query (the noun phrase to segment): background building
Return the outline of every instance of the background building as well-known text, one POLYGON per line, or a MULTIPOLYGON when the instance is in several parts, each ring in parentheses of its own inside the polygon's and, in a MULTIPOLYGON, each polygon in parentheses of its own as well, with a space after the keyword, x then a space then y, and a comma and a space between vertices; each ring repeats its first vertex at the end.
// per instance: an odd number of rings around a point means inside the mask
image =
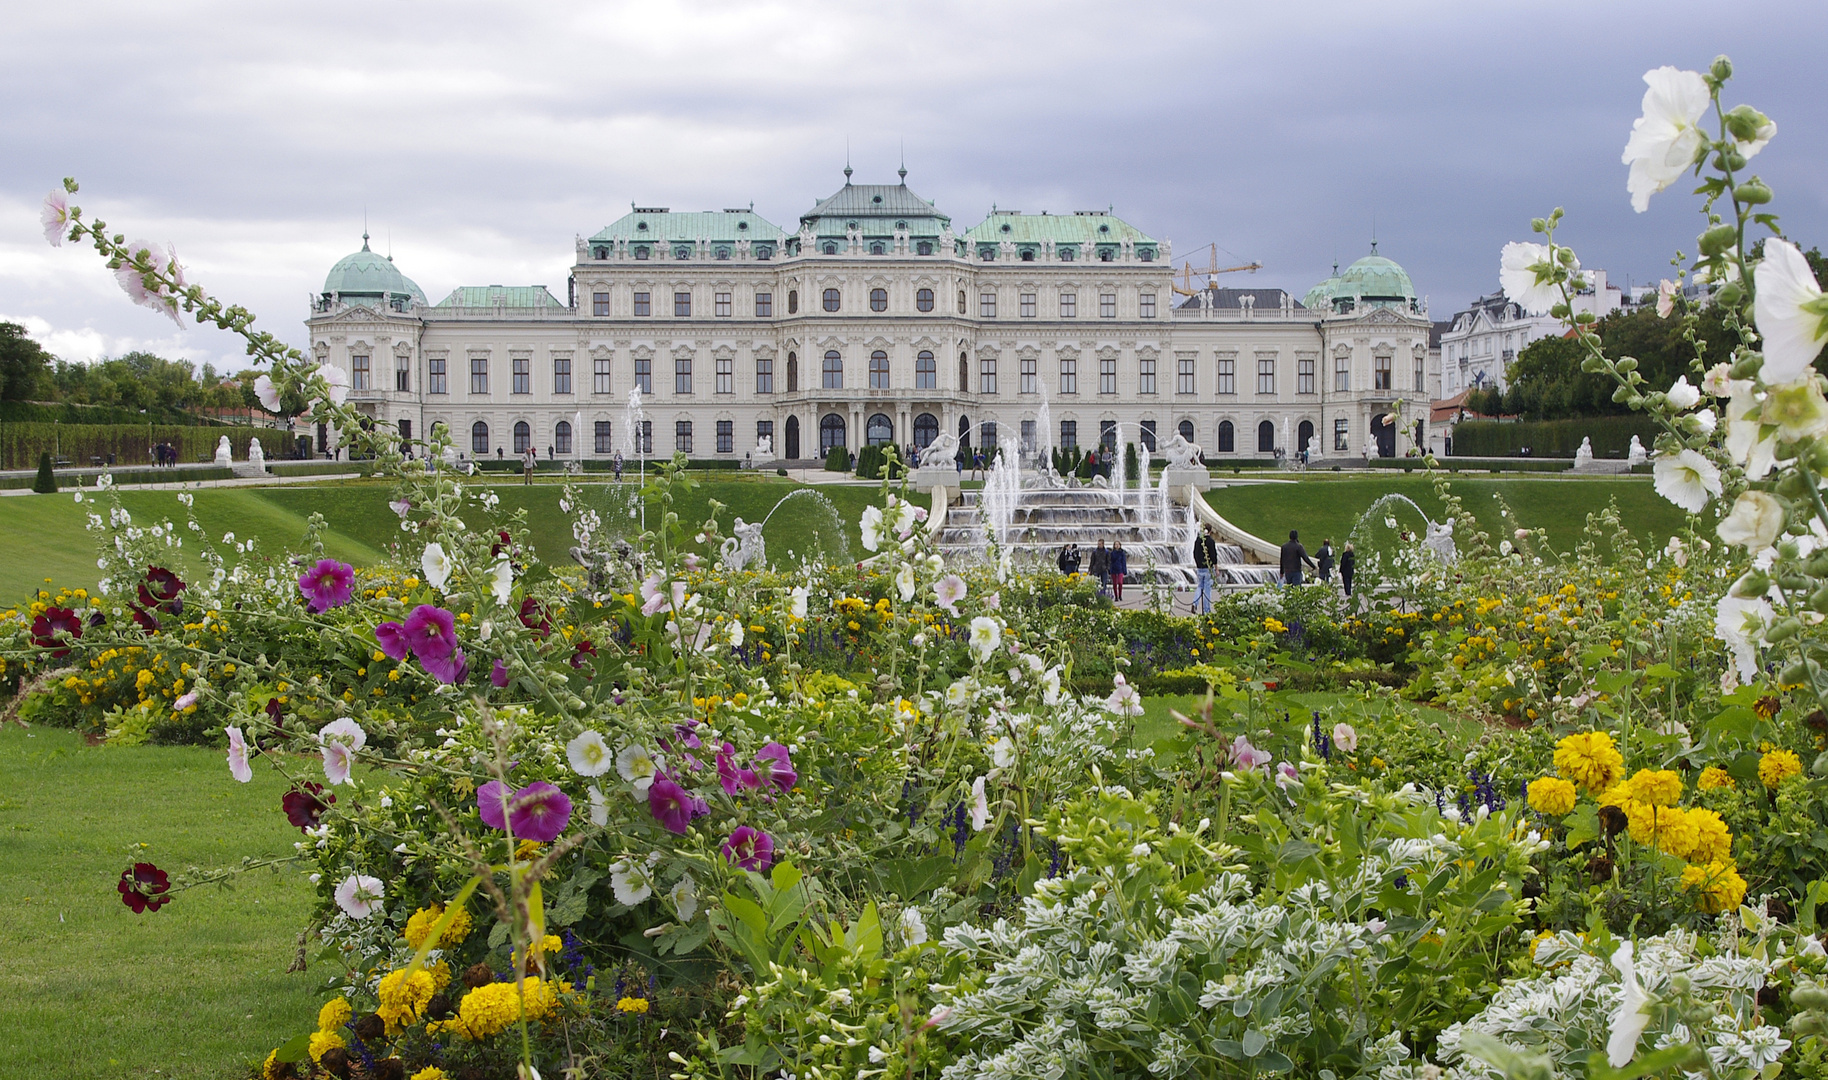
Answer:
MULTIPOLYGON (((1453 315, 1450 327, 1440 335, 1442 380, 1441 397, 1450 397, 1469 389, 1483 389, 1495 383, 1501 389, 1508 388, 1510 364, 1528 343, 1544 337, 1566 333, 1567 325, 1551 315, 1528 315, 1500 291, 1477 298, 1468 308, 1453 315)), ((1586 270, 1588 288, 1575 295, 1573 313, 1588 312, 1602 318, 1628 304, 1621 288, 1608 282, 1605 270, 1586 270)))

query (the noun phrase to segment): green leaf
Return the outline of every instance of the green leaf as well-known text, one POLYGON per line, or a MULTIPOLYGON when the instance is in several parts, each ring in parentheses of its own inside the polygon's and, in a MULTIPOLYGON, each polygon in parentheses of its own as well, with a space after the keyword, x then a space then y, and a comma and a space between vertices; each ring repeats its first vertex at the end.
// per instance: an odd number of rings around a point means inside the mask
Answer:
POLYGON ((304 1060, 308 1053, 310 1038, 310 1033, 306 1033, 289 1040, 276 1049, 275 1057, 278 1062, 287 1063, 296 1063, 304 1060))
POLYGON ((802 871, 790 862, 783 861, 775 866, 771 873, 771 880, 775 890, 787 890, 799 883, 802 877, 802 871))
POLYGON ((1465 1031, 1461 1039, 1461 1051, 1480 1059, 1504 1073, 1505 1080, 1550 1080, 1554 1073, 1546 1057, 1521 1052, 1488 1033, 1481 1031, 1465 1031))
POLYGON ((1268 1037, 1259 1029, 1253 1028, 1246 1031, 1241 1041, 1241 1045, 1244 1056, 1248 1058, 1256 1058, 1268 1047, 1268 1037))
POLYGON ((1576 849, 1584 844, 1598 839, 1601 835, 1601 826, 1598 819, 1597 809, 1592 803, 1581 803, 1562 820, 1567 830, 1567 843, 1570 849, 1576 849))
POLYGON ((765 940, 768 932, 768 920, 760 907, 752 901, 725 892, 722 898, 725 908, 733 914, 756 935, 758 939, 765 940))

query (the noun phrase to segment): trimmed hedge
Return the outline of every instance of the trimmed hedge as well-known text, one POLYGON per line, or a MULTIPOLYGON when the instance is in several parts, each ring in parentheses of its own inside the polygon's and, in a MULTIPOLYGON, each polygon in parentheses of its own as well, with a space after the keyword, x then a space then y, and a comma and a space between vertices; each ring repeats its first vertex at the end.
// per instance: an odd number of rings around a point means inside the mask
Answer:
POLYGON ((1660 429, 1648 418, 1633 416, 1607 416, 1564 420, 1512 422, 1498 421, 1467 421, 1457 424, 1452 432, 1453 457, 1515 457, 1522 447, 1529 446, 1534 458, 1573 458, 1583 438, 1590 438, 1595 458, 1626 458, 1632 436, 1637 435, 1648 451, 1660 429))
MULTIPOLYGON (((1484 470, 1511 472, 1564 472, 1572 468, 1571 458, 1477 458, 1456 456, 1437 460, 1443 470, 1455 472, 1470 472, 1484 470)), ((1425 458, 1380 458, 1370 461, 1370 468, 1413 470, 1425 470, 1425 458)))
POLYGON ((20 469, 34 466, 40 454, 52 453, 78 467, 92 465, 92 459, 113 456, 117 465, 151 464, 150 445, 167 442, 177 448, 179 462, 212 461, 219 438, 228 435, 236 461, 245 460, 250 439, 259 438, 269 461, 278 458, 286 451, 287 435, 283 431, 235 426, 208 427, 136 424, 80 424, 6 421, 0 428, 0 469, 20 469))

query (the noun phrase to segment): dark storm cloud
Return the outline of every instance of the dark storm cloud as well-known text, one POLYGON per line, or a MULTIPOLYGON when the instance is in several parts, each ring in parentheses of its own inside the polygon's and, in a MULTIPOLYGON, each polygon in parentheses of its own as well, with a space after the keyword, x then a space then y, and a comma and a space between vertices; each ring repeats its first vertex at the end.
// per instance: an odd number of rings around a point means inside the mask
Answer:
POLYGON ((1698 230, 1691 197, 1672 189, 1639 216, 1629 210, 1619 156, 1651 66, 1701 67, 1724 51, 1740 66, 1735 93, 1778 119, 1780 136, 1756 163, 1776 189, 1788 232, 1805 245, 1828 242, 1828 110, 1815 91, 1828 18, 1819 4, 1591 4, 916 4, 643 4, 535 8, 390 0, 306 5, 65 5, 12 13, 0 55, 0 317, 24 319, 59 353, 77 358, 141 345, 232 363, 240 350, 215 331, 180 330, 127 303, 91 255, 45 247, 36 229, 35 204, 63 174, 84 179, 83 203, 133 235, 175 242, 199 281, 263 314, 263 325, 296 341, 306 296, 335 259, 358 246, 364 210, 376 239, 435 300, 460 283, 544 283, 562 295, 574 235, 591 233, 636 202, 696 209, 750 204, 783 226, 840 183, 847 140, 858 181, 890 181, 905 144, 911 185, 966 228, 996 205, 1031 211, 1107 207, 1175 246, 1177 264, 1220 244, 1220 258, 1263 261, 1258 283, 1302 291, 1379 238, 1381 252, 1403 263, 1440 316, 1496 284, 1497 250, 1553 205, 1569 208, 1568 239, 1616 280, 1653 281, 1698 230))

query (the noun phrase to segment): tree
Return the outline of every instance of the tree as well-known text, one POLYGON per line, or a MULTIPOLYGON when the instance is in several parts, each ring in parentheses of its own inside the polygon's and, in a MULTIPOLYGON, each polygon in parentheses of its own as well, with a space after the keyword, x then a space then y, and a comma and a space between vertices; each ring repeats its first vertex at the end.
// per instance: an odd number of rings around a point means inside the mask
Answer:
POLYGON ((41 452, 38 470, 32 489, 36 493, 52 494, 57 493, 58 489, 49 452, 41 452))
POLYGON ((16 401, 33 399, 39 394, 41 384, 46 382, 53 358, 36 342, 29 337, 24 327, 16 323, 0 322, 0 400, 16 401))

